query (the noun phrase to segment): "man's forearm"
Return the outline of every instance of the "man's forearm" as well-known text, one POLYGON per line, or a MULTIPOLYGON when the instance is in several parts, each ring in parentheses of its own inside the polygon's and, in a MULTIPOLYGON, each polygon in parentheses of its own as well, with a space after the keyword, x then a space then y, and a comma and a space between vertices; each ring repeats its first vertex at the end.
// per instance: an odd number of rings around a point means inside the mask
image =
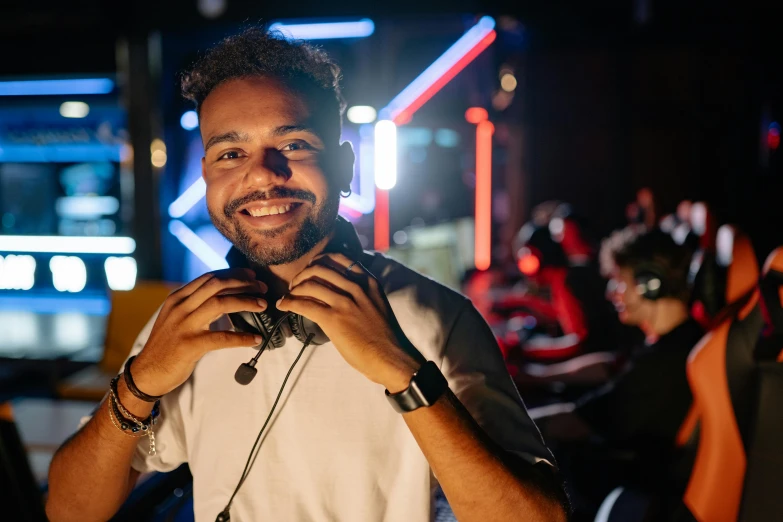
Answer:
MULTIPOLYGON (((46 507, 47 516, 53 522, 76 520, 80 521, 107 520, 118 510, 135 484, 138 473, 132 470, 131 461, 139 439, 130 437, 113 426, 108 413, 109 402, 105 400, 91 420, 71 439, 62 446, 55 455, 49 471, 49 494, 46 507)), ((127 409, 139 417, 147 417, 152 406, 134 399, 120 381, 119 387, 120 399, 127 409)))
POLYGON ((561 500, 564 494, 557 483, 526 463, 519 466, 514 457, 497 446, 478 425, 450 390, 435 404, 428 408, 421 408, 402 415, 439 481, 458 520, 462 522, 496 520, 562 521, 566 519, 565 509, 561 500))

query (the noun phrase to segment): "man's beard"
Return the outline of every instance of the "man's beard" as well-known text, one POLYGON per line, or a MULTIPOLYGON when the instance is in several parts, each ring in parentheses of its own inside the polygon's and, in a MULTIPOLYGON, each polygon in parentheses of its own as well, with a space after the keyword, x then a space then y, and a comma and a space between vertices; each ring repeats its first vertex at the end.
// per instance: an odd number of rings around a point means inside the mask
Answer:
POLYGON ((259 266, 281 265, 295 261, 311 251, 317 244, 331 233, 335 225, 339 206, 339 192, 331 193, 321 204, 317 205, 315 196, 307 191, 279 187, 266 192, 257 191, 228 203, 220 214, 208 207, 208 212, 215 227, 253 264, 259 266), (272 230, 248 230, 248 225, 240 224, 236 211, 242 206, 254 201, 260 201, 279 198, 290 198, 313 203, 312 209, 301 223, 292 221, 272 230), (284 244, 279 244, 279 239, 293 227, 299 227, 291 241, 284 244))

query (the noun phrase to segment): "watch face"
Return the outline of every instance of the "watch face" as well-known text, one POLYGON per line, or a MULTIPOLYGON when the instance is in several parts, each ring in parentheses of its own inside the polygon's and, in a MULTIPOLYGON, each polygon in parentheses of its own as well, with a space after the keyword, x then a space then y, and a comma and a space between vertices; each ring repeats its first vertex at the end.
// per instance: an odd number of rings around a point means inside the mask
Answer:
POLYGON ((413 377, 407 389, 398 393, 390 394, 387 389, 386 394, 388 399, 396 411, 403 413, 412 411, 421 407, 432 406, 448 388, 448 383, 434 362, 428 360, 413 377))
POLYGON ((416 388, 418 392, 417 394, 422 400, 421 406, 430 406, 435 403, 448 387, 448 383, 434 362, 429 361, 421 367, 412 380, 411 384, 411 388, 416 388))

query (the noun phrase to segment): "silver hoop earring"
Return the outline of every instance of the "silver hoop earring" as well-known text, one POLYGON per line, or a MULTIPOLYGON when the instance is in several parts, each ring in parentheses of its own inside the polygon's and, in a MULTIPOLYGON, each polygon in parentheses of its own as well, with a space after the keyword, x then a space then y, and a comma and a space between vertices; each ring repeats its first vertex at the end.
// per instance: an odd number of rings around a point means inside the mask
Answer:
POLYGON ((347 191, 343 190, 340 191, 340 193, 341 197, 345 198, 349 197, 352 193, 352 189, 349 187, 347 191))

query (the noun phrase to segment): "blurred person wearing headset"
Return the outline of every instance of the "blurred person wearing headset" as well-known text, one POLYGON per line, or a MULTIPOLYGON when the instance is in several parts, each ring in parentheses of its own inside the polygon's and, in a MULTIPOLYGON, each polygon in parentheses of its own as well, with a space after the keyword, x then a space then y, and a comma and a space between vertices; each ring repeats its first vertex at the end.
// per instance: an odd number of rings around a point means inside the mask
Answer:
POLYGON ((614 253, 615 270, 607 292, 616 309, 621 323, 639 328, 645 335, 645 342, 635 349, 625 369, 604 386, 572 403, 559 406, 556 414, 543 417, 533 413, 548 441, 564 441, 587 440, 596 436, 614 448, 634 451, 637 463, 626 480, 643 490, 654 491, 662 486, 675 488, 679 494, 684 490, 689 466, 682 463, 682 458, 689 458, 675 449, 675 439, 691 405, 692 397, 686 374, 687 357, 704 333, 700 325, 689 316, 688 303, 690 295, 688 271, 692 253, 687 247, 676 244, 670 235, 657 229, 634 238, 614 253))

